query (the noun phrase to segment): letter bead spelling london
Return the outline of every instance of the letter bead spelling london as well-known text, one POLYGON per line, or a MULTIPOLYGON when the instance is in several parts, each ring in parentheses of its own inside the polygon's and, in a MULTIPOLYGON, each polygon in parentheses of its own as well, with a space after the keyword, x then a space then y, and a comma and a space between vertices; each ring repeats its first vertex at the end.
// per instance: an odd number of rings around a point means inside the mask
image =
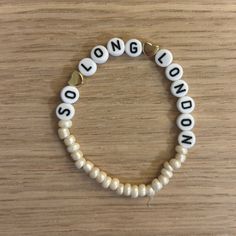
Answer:
POLYGON ((183 68, 178 64, 173 62, 173 55, 168 49, 159 49, 159 47, 148 42, 143 43, 139 40, 135 39, 131 39, 126 42, 119 38, 113 38, 107 42, 106 46, 99 45, 93 48, 90 54, 91 58, 85 58, 80 61, 78 67, 78 71, 73 72, 67 86, 62 89, 60 95, 62 103, 57 106, 56 110, 56 114, 59 120, 58 126, 59 126, 58 132, 59 138, 63 140, 69 154, 75 162, 75 166, 79 169, 83 169, 87 173, 89 177, 97 181, 104 188, 109 189, 115 192, 119 195, 134 198, 147 196, 152 197, 166 185, 168 184, 173 175, 174 171, 180 168, 185 161, 189 149, 195 145, 196 139, 192 130, 195 124, 194 118, 190 113, 194 112, 195 104, 194 99, 188 96, 189 88, 187 82, 182 79, 183 75, 183 68), (177 98, 177 110, 181 113, 177 118, 176 122, 177 126, 181 131, 178 137, 178 144, 175 149, 176 153, 175 157, 164 163, 159 176, 153 179, 151 183, 146 185, 144 184, 131 185, 130 183, 122 183, 118 178, 112 177, 84 157, 79 144, 69 130, 72 126, 72 119, 75 113, 74 103, 78 101, 80 94, 76 86, 83 84, 84 77, 92 76, 97 71, 97 65, 106 63, 110 56, 117 57, 125 53, 131 57, 138 57, 143 53, 150 58, 155 57, 155 61, 158 67, 165 68, 165 76, 171 83, 170 90, 172 95, 177 98))

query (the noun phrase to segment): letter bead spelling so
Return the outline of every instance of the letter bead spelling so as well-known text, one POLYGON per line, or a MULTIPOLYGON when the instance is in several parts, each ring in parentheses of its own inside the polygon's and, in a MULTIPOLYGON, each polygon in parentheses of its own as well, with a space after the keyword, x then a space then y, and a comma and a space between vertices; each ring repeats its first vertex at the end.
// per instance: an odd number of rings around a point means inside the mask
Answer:
POLYGON ((90 178, 94 180, 104 188, 109 189, 121 196, 134 198, 143 197, 152 197, 163 189, 169 182, 172 177, 174 172, 178 170, 185 161, 188 153, 188 150, 194 146, 196 142, 196 137, 192 130, 195 125, 195 121, 191 113, 195 110, 195 104, 194 99, 187 95, 189 91, 189 87, 186 81, 182 80, 183 74, 183 70, 182 66, 174 62, 172 53, 167 49, 160 49, 160 47, 149 42, 142 43, 139 39, 129 39, 126 43, 120 38, 115 37, 108 41, 106 47, 102 45, 95 46, 90 53, 90 57, 82 59, 78 65, 78 71, 74 71, 67 85, 61 91, 60 95, 62 102, 56 107, 56 114, 59 120, 58 125, 58 135, 65 145, 66 149, 75 163, 76 168, 85 172, 90 178), (117 57, 125 54, 130 57, 134 58, 142 55, 142 52, 152 60, 153 56, 157 67, 164 68, 166 77, 171 82, 170 89, 171 93, 177 100, 176 105, 178 110, 181 114, 177 117, 176 122, 177 126, 180 130, 178 137, 178 144, 175 148, 176 152, 175 156, 168 161, 165 161, 159 175, 154 178, 149 184, 135 184, 125 183, 113 176, 109 176, 106 172, 85 157, 80 149, 80 145, 73 134, 71 134, 70 129, 72 126, 72 119, 75 114, 74 104, 79 100, 80 94, 77 85, 82 85, 85 77, 92 76, 97 70, 98 65, 106 63, 110 56, 117 57))

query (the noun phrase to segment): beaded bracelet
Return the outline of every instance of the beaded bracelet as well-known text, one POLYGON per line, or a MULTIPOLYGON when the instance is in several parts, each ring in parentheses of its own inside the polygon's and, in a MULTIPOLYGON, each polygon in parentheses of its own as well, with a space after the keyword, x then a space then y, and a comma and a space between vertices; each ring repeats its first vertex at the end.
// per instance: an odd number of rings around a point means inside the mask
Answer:
POLYGON ((148 196, 152 197, 166 185, 168 184, 169 180, 173 176, 173 172, 180 168, 183 162, 185 162, 188 149, 194 146, 196 139, 194 134, 191 130, 193 129, 195 122, 193 117, 190 113, 194 110, 195 104, 194 100, 187 95, 189 88, 187 83, 181 79, 183 75, 183 68, 178 63, 172 63, 173 59, 172 53, 166 49, 159 49, 159 47, 148 42, 142 43, 136 39, 131 39, 126 42, 119 38, 113 38, 107 42, 107 48, 101 45, 94 47, 91 51, 90 58, 85 58, 80 61, 77 70, 73 72, 67 86, 62 89, 60 94, 62 103, 57 106, 56 110, 56 114, 59 120, 59 127, 58 132, 59 138, 63 140, 72 158, 75 162, 75 166, 79 169, 83 169, 91 178, 96 180, 104 188, 114 190, 118 195, 129 196, 133 198, 148 196), (160 175, 149 184, 132 185, 129 183, 121 183, 119 179, 110 176, 84 157, 80 149, 80 145, 76 142, 75 136, 71 134, 69 129, 72 127, 72 119, 75 113, 74 104, 79 98, 79 91, 75 86, 83 84, 85 76, 88 77, 93 75, 97 69, 97 64, 102 64, 106 62, 110 56, 117 57, 125 53, 131 57, 138 57, 143 53, 150 58, 155 57, 156 64, 160 67, 165 68, 165 72, 166 78, 172 82, 170 90, 173 95, 178 98, 177 103, 177 108, 180 113, 176 121, 178 127, 181 131, 178 137, 178 144, 175 149, 176 153, 175 157, 165 162, 161 171, 160 175))

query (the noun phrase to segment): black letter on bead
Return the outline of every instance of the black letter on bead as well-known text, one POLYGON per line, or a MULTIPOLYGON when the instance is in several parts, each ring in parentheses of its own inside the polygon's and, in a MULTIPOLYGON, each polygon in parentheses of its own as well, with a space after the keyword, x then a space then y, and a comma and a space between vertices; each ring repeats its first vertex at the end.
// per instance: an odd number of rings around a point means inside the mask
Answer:
POLYGON ((58 111, 59 114, 62 115, 66 112, 66 116, 69 116, 71 112, 70 111, 69 109, 64 109, 60 107, 58 111))
POLYGON ((179 68, 175 67, 176 68, 171 69, 169 73, 172 77, 173 77, 179 74, 180 71, 179 68))
POLYGON ((163 53, 158 59, 158 61, 162 64, 163 63, 162 58, 165 57, 166 53, 163 53))
POLYGON ((121 41, 117 40, 117 44, 114 43, 116 42, 111 41, 112 49, 114 51, 115 51, 117 47, 118 50, 121 50, 120 42, 121 41))
POLYGON ((181 125, 187 127, 187 126, 191 126, 192 122, 191 119, 182 119, 181 121, 181 125))
POLYGON ((175 86, 174 85, 175 90, 177 88, 176 94, 178 94, 186 91, 186 89, 183 89, 184 85, 183 83, 175 86))
POLYGON ((66 91, 65 96, 70 99, 74 99, 76 97, 76 93, 73 91, 66 91))
POLYGON ((100 48, 96 48, 94 51, 95 56, 98 58, 102 57, 103 56, 103 52, 100 48), (99 52, 99 53, 98 54, 98 52, 99 52))
POLYGON ((192 137, 187 135, 184 135, 181 137, 186 138, 181 141, 181 142, 185 144, 190 144, 191 145, 192 144, 190 140, 192 139, 192 137))
POLYGON ((189 101, 185 101, 181 102, 181 105, 183 109, 188 109, 192 107, 192 103, 191 100, 187 100, 189 101))
POLYGON ((88 68, 83 64, 80 65, 87 71, 90 71, 92 68, 92 66, 91 66, 88 68))
POLYGON ((137 43, 135 42, 131 42, 130 45, 130 52, 133 53, 137 53, 138 49, 137 47, 137 43), (132 46, 135 45, 134 47, 132 46))

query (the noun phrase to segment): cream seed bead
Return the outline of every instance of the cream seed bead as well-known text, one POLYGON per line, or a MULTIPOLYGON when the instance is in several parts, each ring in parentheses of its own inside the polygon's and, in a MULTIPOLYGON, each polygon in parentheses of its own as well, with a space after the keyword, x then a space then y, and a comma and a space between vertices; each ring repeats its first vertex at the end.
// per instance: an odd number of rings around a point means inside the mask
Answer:
POLYGON ((181 78, 183 75, 183 67, 182 69, 181 65, 174 63, 170 64, 167 68, 166 67, 165 74, 167 78, 168 79, 172 81, 175 81, 181 79, 181 78))
POLYGON ((189 150, 180 145, 177 145, 175 149, 177 153, 178 153, 182 154, 187 155, 188 151, 189 150))
POLYGON ((175 171, 174 170, 169 163, 169 162, 166 161, 164 164, 164 168, 171 172, 175 171))
POLYGON ((162 188, 163 186, 161 182, 156 178, 152 181, 151 185, 155 192, 159 192, 162 188))
POLYGON ((62 103, 58 105, 56 109, 56 114, 58 118, 58 119, 63 120, 71 120, 73 117, 75 113, 75 110, 73 105, 65 103, 62 103))
POLYGON ((58 122, 58 126, 61 128, 71 128, 72 126, 72 121, 70 120, 61 120, 58 122))
POLYGON ((104 171, 100 171, 98 174, 97 178, 96 179, 98 183, 100 183, 104 182, 105 178, 106 180, 107 175, 104 171))
POLYGON ((140 197, 142 197, 146 196, 146 185, 144 184, 140 184, 138 187, 138 193, 140 197))
POLYGON ((74 135, 70 135, 64 139, 64 142, 66 146, 69 146, 74 144, 76 140, 75 136, 74 135))
POLYGON ((152 197, 155 195, 155 192, 153 188, 149 185, 147 185, 146 188, 146 192, 147 196, 152 197))
POLYGON ((195 134, 191 131, 183 131, 179 134, 178 139, 179 144, 188 149, 192 148, 195 144, 196 143, 196 139, 195 134))
POLYGON ((102 187, 105 188, 109 188, 110 185, 112 180, 110 176, 106 176, 103 182, 102 183, 102 187))
POLYGON ((65 128, 59 128, 58 131, 58 135, 60 139, 64 139, 70 135, 70 133, 69 129, 65 128))
POLYGON ((177 97, 181 97, 185 96, 188 92, 189 91, 189 87, 187 83, 184 80, 180 79, 178 80, 177 80, 173 82, 172 83, 170 89, 173 96, 177 97))
POLYGON ((118 195, 122 195, 124 191, 124 184, 120 183, 116 191, 116 192, 118 195))
POLYGON ((133 57, 137 57, 141 55, 142 53, 142 44, 139 40, 135 39, 131 39, 127 41, 125 45, 125 51, 128 56, 133 57))
POLYGON ((177 119, 176 122, 177 125, 179 129, 183 131, 192 130, 195 124, 195 121, 192 115, 190 114, 180 114, 177 119))
POLYGON ((139 195, 138 186, 136 185, 132 185, 131 190, 131 198, 137 198, 139 195))
POLYGON ((130 196, 131 194, 131 187, 132 189, 131 184, 127 183, 124 185, 124 195, 126 196, 130 196))
POLYGON ((186 159, 186 155, 181 154, 177 153, 175 156, 175 159, 181 162, 182 163, 184 163, 186 159))
POLYGON ((97 178, 98 175, 100 171, 101 170, 97 167, 93 167, 90 173, 89 174, 90 178, 94 179, 97 178))
POLYGON ((85 165, 83 167, 84 170, 87 174, 90 173, 94 166, 94 164, 90 161, 86 161, 85 165))
POLYGON ((178 160, 174 158, 170 160, 169 163, 174 170, 176 170, 180 168, 181 166, 181 162, 178 160))
POLYGON ((70 153, 76 152, 76 151, 80 149, 80 145, 77 143, 75 143, 67 147, 67 151, 70 153))
POLYGON ((78 68, 81 74, 85 75, 83 76, 89 76, 87 77, 94 75, 97 70, 97 64, 90 58, 86 58, 82 59, 79 63, 78 68))
POLYGON ((158 51, 155 56, 155 61, 157 65, 161 67, 165 67, 169 66, 172 62, 173 60, 173 56, 171 52, 169 50, 165 49, 162 49, 158 51))
POLYGON ((163 186, 167 185, 169 182, 169 178, 165 176, 162 174, 158 177, 158 179, 163 186))
POLYGON ((74 86, 67 86, 62 89, 60 94, 61 98, 64 103, 73 104, 79 99, 79 90, 74 86))
POLYGON ((81 157, 83 158, 78 159, 75 163, 75 166, 79 169, 80 169, 84 166, 86 162, 85 158, 81 157))
POLYGON ((162 175, 168 178, 172 178, 173 174, 172 172, 164 168, 162 168, 161 173, 162 175))
POLYGON ((83 156, 83 154, 81 150, 78 150, 72 153, 71 154, 72 159, 75 161, 76 161, 82 158, 83 156))
POLYGON ((193 112, 194 108, 195 108, 195 104, 194 100, 190 97, 189 96, 185 96, 180 98, 179 98, 177 102, 177 109, 178 109, 180 113, 184 113, 184 114, 193 112))
POLYGON ((99 45, 95 47, 94 47, 91 52, 91 57, 94 61, 94 62, 98 64, 102 64, 106 63, 109 57, 109 55, 108 51, 104 46, 100 45, 99 45))
POLYGON ((120 182, 118 178, 112 178, 111 184, 110 185, 110 189, 114 191, 115 190, 118 188, 120 182))
POLYGON ((107 44, 107 49, 110 55, 115 56, 120 56, 124 53, 125 49, 125 45, 123 40, 119 38, 113 38, 109 40, 107 44))

